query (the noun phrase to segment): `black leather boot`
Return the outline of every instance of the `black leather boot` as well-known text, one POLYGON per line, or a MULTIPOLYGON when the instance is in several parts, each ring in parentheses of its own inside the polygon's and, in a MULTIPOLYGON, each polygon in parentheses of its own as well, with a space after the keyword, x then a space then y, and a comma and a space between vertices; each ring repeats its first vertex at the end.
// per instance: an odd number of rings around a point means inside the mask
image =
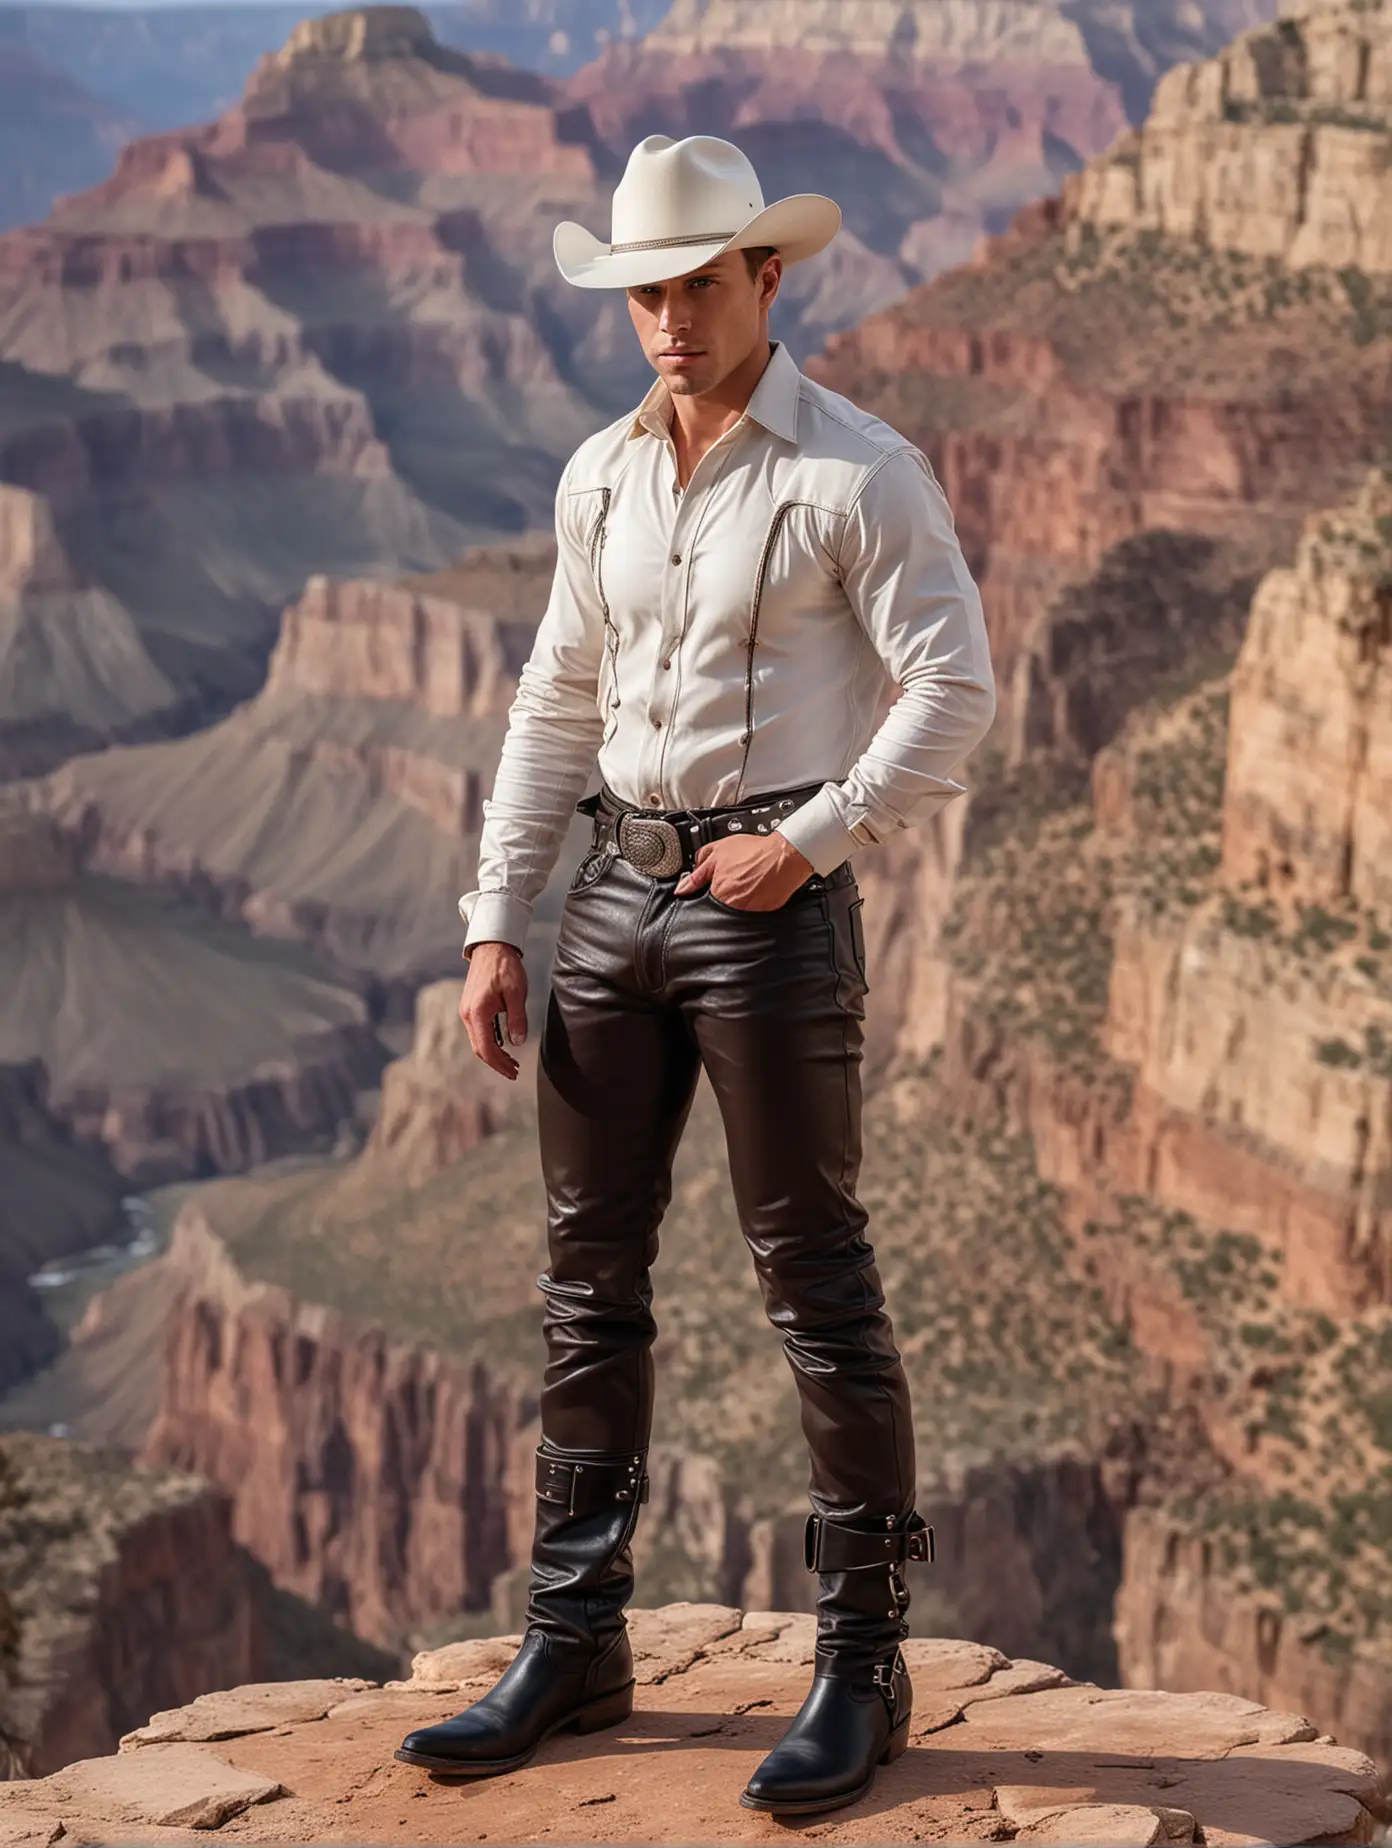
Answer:
POLYGON ((870 1792, 879 1764, 892 1762, 906 1748, 912 1708, 912 1686, 900 1644, 907 1632, 908 1591, 899 1568, 904 1561, 933 1559, 933 1532, 915 1512, 900 1521, 842 1523, 809 1515, 806 1532, 806 1562, 821 1575, 813 1685, 783 1738, 757 1769, 740 1798, 742 1806, 783 1814, 804 1814, 845 1806, 870 1792))
POLYGON ((507 1772, 527 1762, 546 1738, 562 1728, 586 1733, 619 1723, 633 1711, 633 1659, 623 1610, 634 1588, 631 1542, 641 1504, 649 1495, 644 1452, 609 1455, 558 1452, 544 1442, 537 1451, 537 1521, 525 1634, 515 1657, 493 1688, 459 1715, 410 1733, 394 1755, 401 1761, 438 1772, 472 1777, 507 1772))

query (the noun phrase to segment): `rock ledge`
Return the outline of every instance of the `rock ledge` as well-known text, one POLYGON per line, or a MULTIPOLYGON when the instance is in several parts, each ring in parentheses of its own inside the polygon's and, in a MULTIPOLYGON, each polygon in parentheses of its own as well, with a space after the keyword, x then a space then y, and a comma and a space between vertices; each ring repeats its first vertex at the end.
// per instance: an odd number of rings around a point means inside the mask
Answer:
MULTIPOLYGON (((811 1616, 680 1603, 630 1613, 640 1686, 632 1720, 604 1734, 555 1737, 521 1772, 477 1781, 437 1779, 395 1761, 393 1751, 406 1731, 452 1714, 481 1694, 511 1658, 519 1637, 479 1638, 416 1656, 409 1681, 327 1680, 254 1686, 206 1695, 126 1735, 117 1754, 72 1765, 46 1779, 0 1785, 0 1843, 205 1841, 208 1829, 245 1842, 414 1841, 724 1842, 773 1840, 778 1825, 737 1805, 746 1778, 779 1737, 807 1688, 815 1627, 811 1616)), ((905 1644, 916 1693, 910 1752, 880 1774, 869 1797, 818 1824, 821 1840, 927 1841, 1128 1844, 1371 1843, 1387 1799, 1372 1761, 1319 1735, 1306 1719, 1228 1694, 1104 1689, 974 1642, 938 1638, 905 1644)))

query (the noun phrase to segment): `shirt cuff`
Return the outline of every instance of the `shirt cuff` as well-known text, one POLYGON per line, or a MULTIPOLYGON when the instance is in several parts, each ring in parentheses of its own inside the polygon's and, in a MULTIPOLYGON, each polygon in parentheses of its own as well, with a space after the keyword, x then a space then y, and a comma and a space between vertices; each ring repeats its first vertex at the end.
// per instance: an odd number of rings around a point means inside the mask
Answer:
POLYGON ((476 942, 489 940, 508 942, 522 952, 531 918, 531 905, 504 890, 476 890, 462 896, 458 902, 458 909, 467 926, 464 946, 465 956, 476 942))
POLYGON ((836 807, 831 784, 826 784, 812 797, 775 826, 810 863, 817 875, 826 876, 866 843, 847 828, 836 807))

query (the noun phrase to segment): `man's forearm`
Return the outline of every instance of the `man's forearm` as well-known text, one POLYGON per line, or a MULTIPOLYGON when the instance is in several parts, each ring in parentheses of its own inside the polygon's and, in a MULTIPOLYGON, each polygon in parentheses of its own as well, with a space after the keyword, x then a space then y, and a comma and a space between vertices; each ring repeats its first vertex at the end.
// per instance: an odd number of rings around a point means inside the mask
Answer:
POLYGON ((921 820, 965 790, 948 773, 964 760, 985 735, 994 719, 995 699, 993 680, 965 677, 938 681, 926 676, 921 683, 907 685, 844 780, 825 784, 819 793, 776 826, 801 851, 819 874, 827 874, 861 847, 888 840, 898 830, 921 820))
POLYGON ((523 949, 535 902, 550 877, 577 803, 590 776, 602 734, 602 718, 594 701, 564 699, 529 661, 522 672, 490 798, 484 800, 476 888, 460 897, 459 910, 466 923, 465 951, 481 940, 499 940, 523 949))
POLYGON ((838 557, 847 600, 900 694, 843 780, 826 783, 817 795, 777 826, 822 875, 863 846, 884 840, 965 792, 952 774, 989 729, 995 714, 995 683, 980 594, 964 559, 945 497, 922 453, 906 448, 876 467, 848 515, 838 557))

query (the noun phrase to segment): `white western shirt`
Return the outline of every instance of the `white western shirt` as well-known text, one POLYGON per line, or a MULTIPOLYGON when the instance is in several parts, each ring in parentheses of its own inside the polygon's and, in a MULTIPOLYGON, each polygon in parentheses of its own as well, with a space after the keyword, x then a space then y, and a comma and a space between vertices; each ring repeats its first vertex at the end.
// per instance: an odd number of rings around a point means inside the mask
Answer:
POLYGON ((992 724, 996 695, 981 602, 956 536, 948 502, 922 453, 887 424, 803 375, 780 342, 739 420, 700 458, 684 491, 678 489, 669 392, 659 378, 639 408, 583 442, 563 471, 556 498, 558 557, 551 595, 517 688, 479 844, 477 888, 458 900, 469 947, 488 938, 523 946, 527 926, 594 765, 617 796, 650 810, 718 807, 820 780, 820 791, 777 825, 820 874, 965 792, 949 775, 992 724))

